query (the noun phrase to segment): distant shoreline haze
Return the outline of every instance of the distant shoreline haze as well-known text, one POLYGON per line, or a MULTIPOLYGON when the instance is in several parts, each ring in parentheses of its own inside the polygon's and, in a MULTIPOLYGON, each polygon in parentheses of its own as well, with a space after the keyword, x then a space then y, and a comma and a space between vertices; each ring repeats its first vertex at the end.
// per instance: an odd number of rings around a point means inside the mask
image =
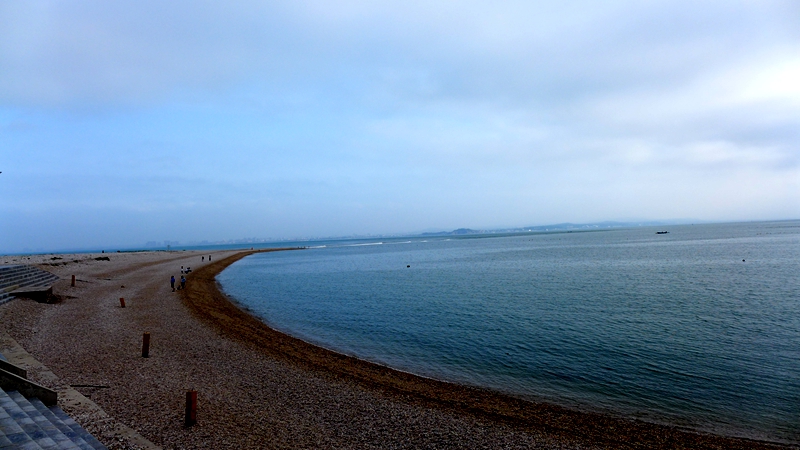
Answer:
POLYGON ((1 255, 23 255, 67 253, 105 253, 140 251, 163 251, 168 249, 172 251, 185 250, 257 248, 265 248, 271 245, 280 246, 305 246, 321 242, 355 240, 408 238, 423 237, 509 234, 536 232, 581 231, 621 228, 669 226, 688 224, 765 222, 763 221, 749 221, 719 222, 682 219, 657 221, 607 221, 587 223, 562 223, 509 228, 482 229, 460 228, 449 231, 430 231, 395 234, 364 235, 297 238, 248 238, 220 241, 198 241, 182 242, 177 240, 149 241, 140 246, 135 245, 78 247, 23 249, 16 251, 5 251, 1 255))

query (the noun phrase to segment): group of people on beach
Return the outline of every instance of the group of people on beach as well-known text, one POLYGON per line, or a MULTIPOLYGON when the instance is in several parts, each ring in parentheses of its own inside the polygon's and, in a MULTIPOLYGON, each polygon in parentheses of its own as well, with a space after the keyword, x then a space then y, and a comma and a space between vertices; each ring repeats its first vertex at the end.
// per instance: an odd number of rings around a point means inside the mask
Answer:
MULTIPOLYGON (((185 289, 186 278, 182 275, 181 274, 180 281, 180 285, 178 286, 178 290, 183 289, 185 289)), ((175 286, 176 280, 174 276, 175 275, 172 275, 170 281, 171 286, 173 293, 176 289, 175 286)))
MULTIPOLYGON (((182 265, 180 271, 181 274, 179 287, 177 288, 178 290, 185 289, 186 279, 184 275, 190 273, 192 270, 188 265, 185 269, 182 265)), ((176 291, 175 282, 176 284, 176 279, 173 274, 170 280, 170 284, 173 292, 176 291)), ((211 255, 208 255, 208 261, 211 262, 211 255)), ((202 256, 201 261, 205 262, 205 256, 202 256)))

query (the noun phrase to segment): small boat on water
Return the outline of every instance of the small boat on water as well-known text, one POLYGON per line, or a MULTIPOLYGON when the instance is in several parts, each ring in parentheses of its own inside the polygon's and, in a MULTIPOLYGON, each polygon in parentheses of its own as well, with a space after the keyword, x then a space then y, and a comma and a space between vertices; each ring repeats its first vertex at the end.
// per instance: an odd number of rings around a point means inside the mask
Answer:
POLYGON ((668 231, 657 231, 656 234, 667 234, 670 232, 668 231))

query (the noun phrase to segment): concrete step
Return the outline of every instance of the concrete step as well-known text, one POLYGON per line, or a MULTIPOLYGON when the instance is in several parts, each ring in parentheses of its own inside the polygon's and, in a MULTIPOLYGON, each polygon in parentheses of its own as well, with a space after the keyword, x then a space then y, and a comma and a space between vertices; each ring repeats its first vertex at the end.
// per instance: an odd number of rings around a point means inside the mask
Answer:
POLYGON ((50 277, 41 277, 22 281, 17 284, 10 285, 4 288, 0 288, 0 292, 5 293, 9 293, 25 287, 50 286, 57 280, 50 277))
POLYGON ((43 273, 30 279, 31 283, 29 284, 39 284, 47 282, 54 281, 59 279, 59 277, 49 273, 43 273))
POLYGON ((20 404, 17 397, 12 394, 19 394, 15 392, 6 393, 3 391, 0 401, 0 407, 9 416, 0 421, 0 431, 10 443, 11 448, 32 449, 55 448, 56 444, 37 424, 35 420, 30 417, 25 409, 25 403, 32 408, 29 402, 24 402, 20 404))
POLYGON ((20 265, 15 266, 4 266, 7 268, 4 270, 0 270, 0 276, 11 276, 16 274, 23 273, 28 270, 32 266, 20 265))
POLYGON ((5 392, 0 389, 0 448, 10 448, 21 447, 21 443, 30 442, 30 439, 21 427, 17 422, 26 416, 22 410, 16 404, 5 392))
POLYGON ((33 266, 19 265, 12 266, 0 266, 0 304, 6 303, 16 296, 25 296, 33 298, 44 297, 48 297, 46 292, 59 277, 49 272, 45 271, 33 266))
POLYGON ((75 433, 77 437, 85 442, 86 446, 80 447, 85 450, 89 450, 93 449, 98 450, 106 450, 106 447, 93 436, 86 431, 62 410, 56 407, 51 407, 50 409, 54 414, 58 418, 75 433))
MULTIPOLYGON (((47 284, 50 285, 55 281, 58 280, 58 277, 51 274, 39 274, 27 278, 18 282, 16 285, 20 287, 34 286, 47 284)), ((8 290, 8 288, 5 289, 8 290)))
POLYGON ((37 271, 41 271, 38 267, 27 265, 17 265, 15 266, 0 266, 0 277, 11 276, 16 274, 25 273, 32 270, 37 271))
POLYGON ((21 426, 35 442, 41 447, 45 449, 50 448, 57 448, 59 442, 70 441, 70 439, 63 435, 57 427, 53 424, 27 399, 17 392, 7 393, 22 409, 34 423, 35 427, 31 425, 27 430, 25 426, 21 426))
POLYGON ((10 448, 37 449, 102 450, 107 448, 82 428, 57 406, 47 407, 38 399, 27 399, 16 391, 7 392, 0 390, 0 449, 10 448))
MULTIPOLYGON (((31 399, 30 402, 55 428, 57 428, 61 435, 58 439, 54 438, 59 445, 59 448, 73 448, 78 449, 83 448, 87 445, 92 446, 74 430, 55 414, 53 410, 45 405, 38 399, 31 399), (72 443, 72 447, 62 443, 66 440, 72 443)), ((62 413, 64 413, 59 408, 53 407, 62 413)), ((68 417, 65 413, 64 416, 68 417)))
POLYGON ((0 265, 0 276, 2 276, 9 273, 13 273, 17 271, 22 268, 27 267, 24 265, 0 265))
POLYGON ((58 277, 48 272, 36 270, 38 271, 33 271, 6 277, 0 277, 0 289, 5 289, 16 284, 22 286, 41 282, 48 279, 58 279, 58 277))

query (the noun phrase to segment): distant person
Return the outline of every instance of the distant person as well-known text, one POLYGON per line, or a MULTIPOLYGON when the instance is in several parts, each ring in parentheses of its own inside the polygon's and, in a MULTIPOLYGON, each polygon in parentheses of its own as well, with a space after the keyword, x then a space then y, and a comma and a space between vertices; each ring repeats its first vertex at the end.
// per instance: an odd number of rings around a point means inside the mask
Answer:
POLYGON ((176 282, 174 275, 172 275, 170 281, 171 286, 173 293, 175 290, 175 280, 176 282))
POLYGON ((185 273, 184 272, 184 268, 185 267, 181 266, 181 274, 185 273))
POLYGON ((209 255, 208 257, 209 263, 211 260, 211 255, 209 255))
POLYGON ((205 260, 205 256, 202 256, 201 259, 201 261, 204 261, 205 260))
POLYGON ((185 289, 185 286, 186 280, 184 276, 181 276, 180 280, 181 288, 181 289, 185 289))

